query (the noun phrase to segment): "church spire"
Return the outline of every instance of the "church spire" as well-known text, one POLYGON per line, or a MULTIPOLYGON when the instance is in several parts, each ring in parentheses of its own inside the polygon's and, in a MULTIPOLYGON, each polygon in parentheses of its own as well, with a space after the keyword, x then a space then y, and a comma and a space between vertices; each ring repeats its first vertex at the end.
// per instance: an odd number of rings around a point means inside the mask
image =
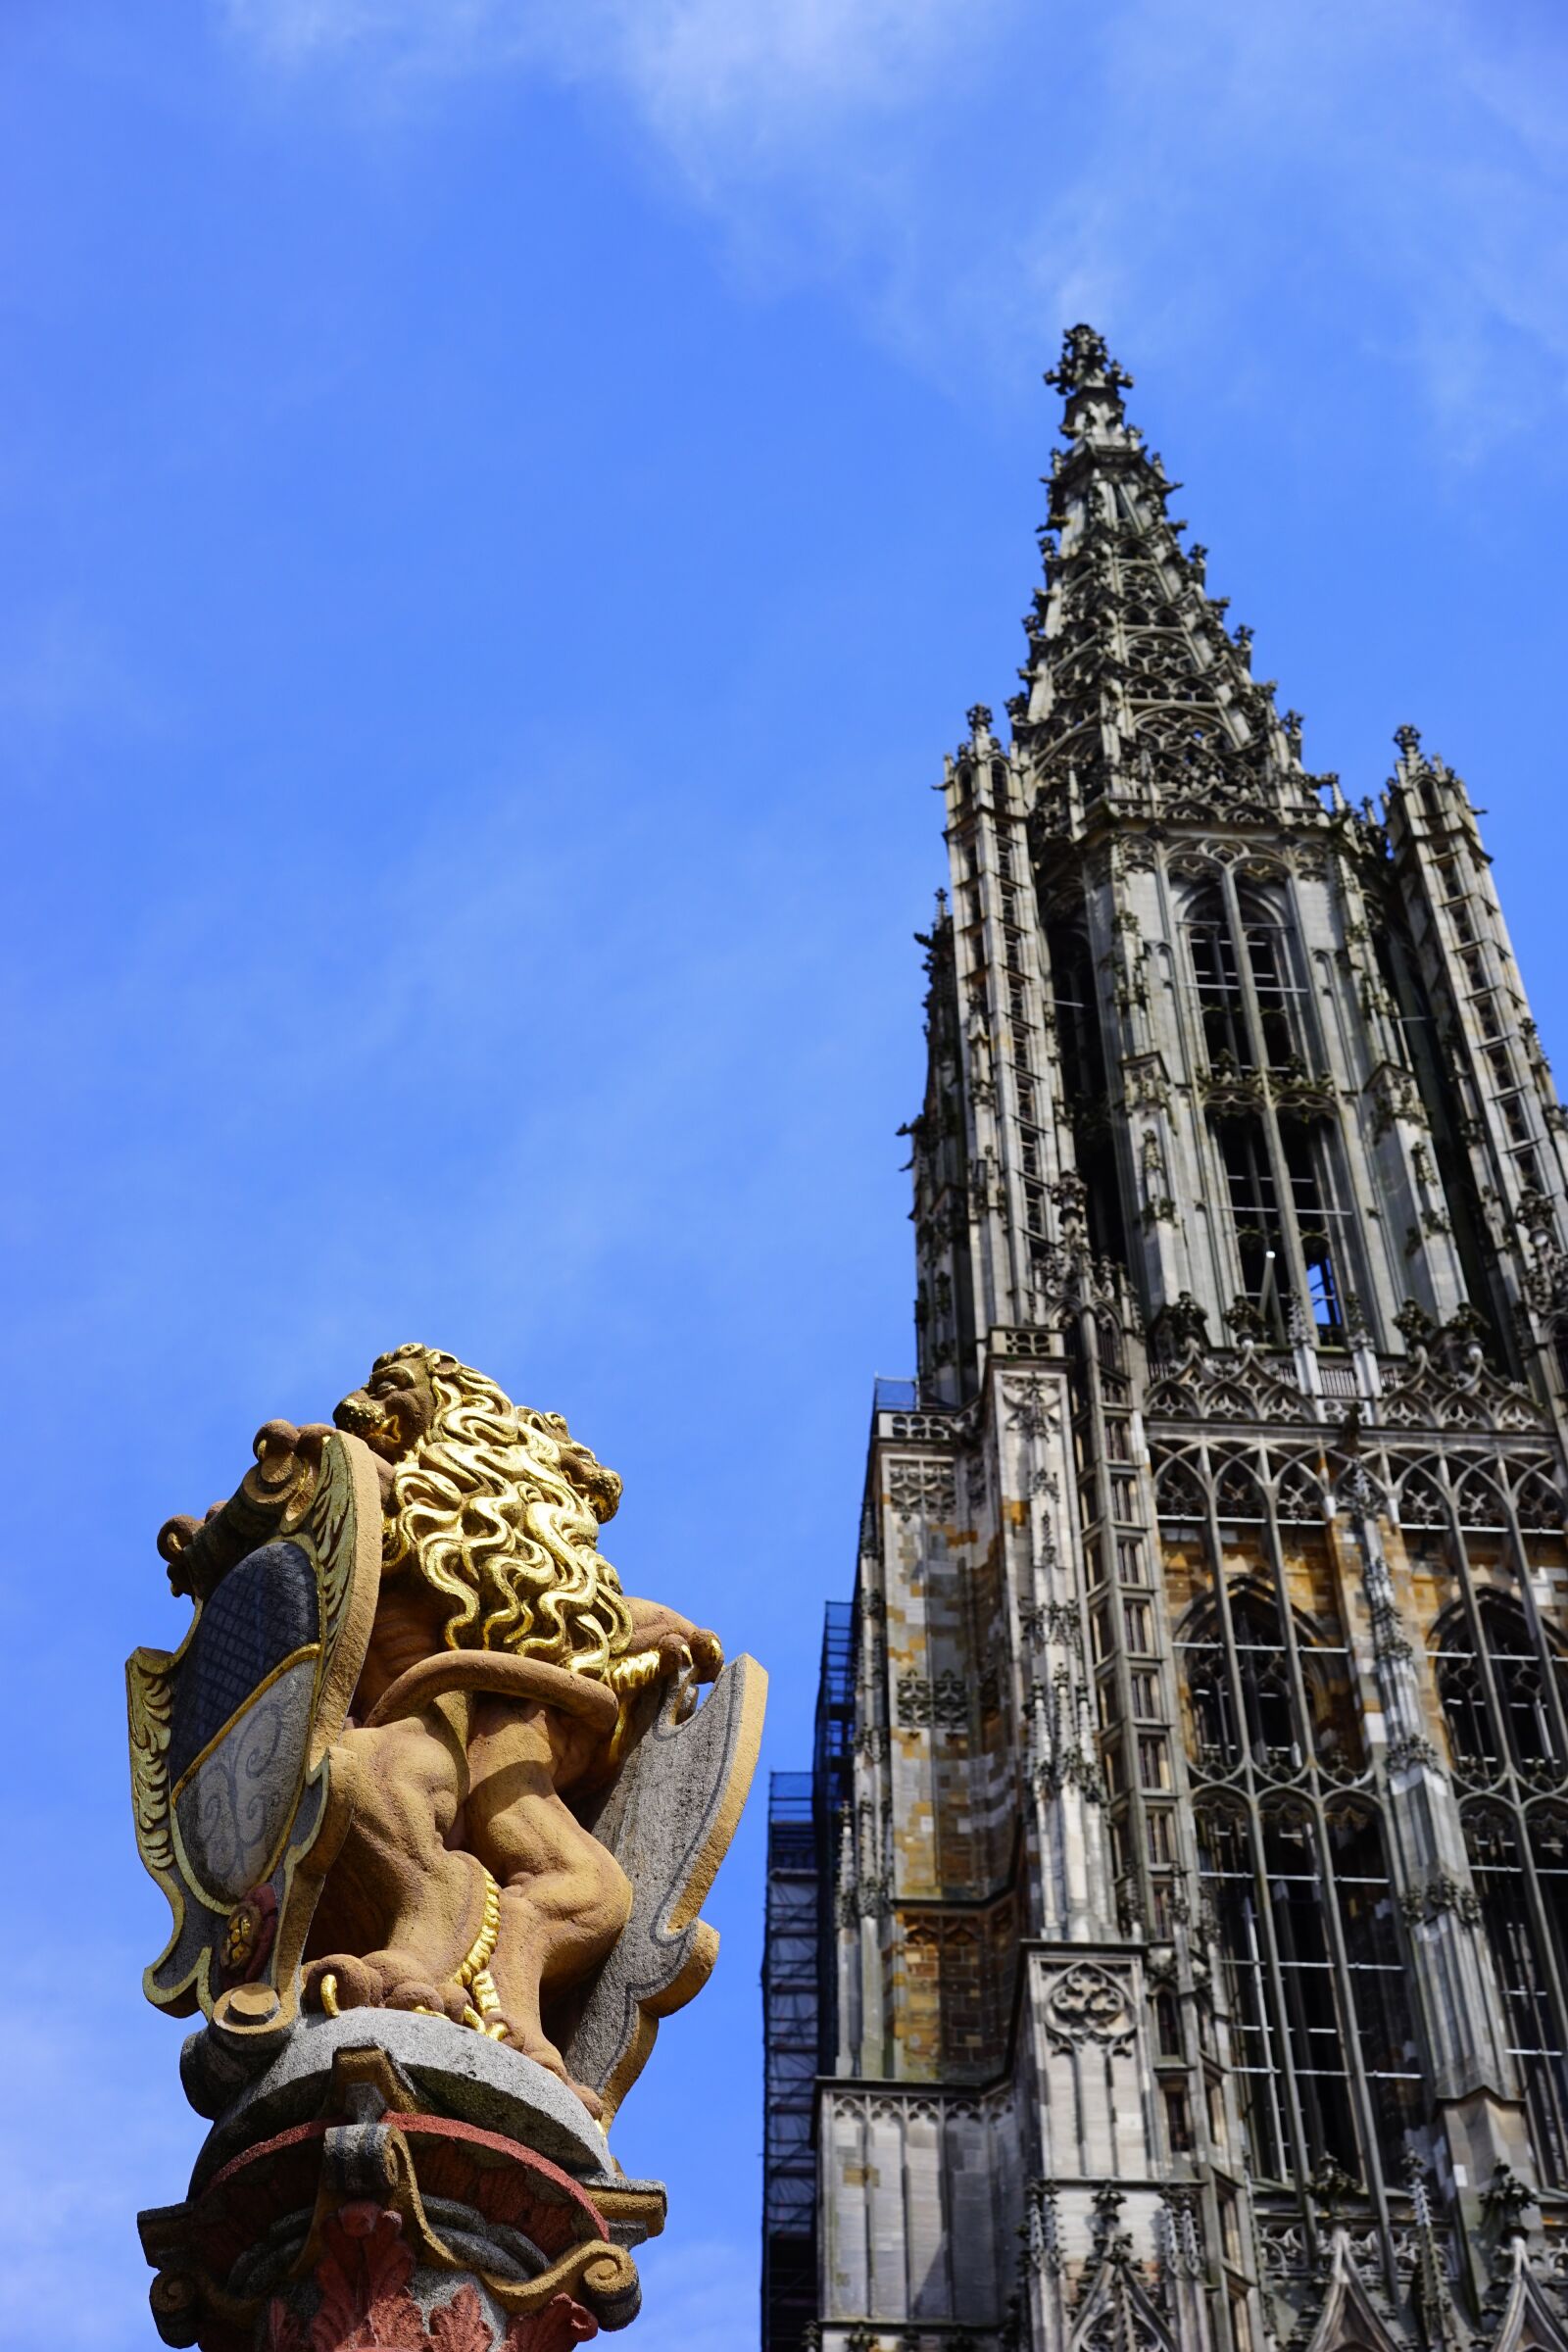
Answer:
POLYGON ((1077 833, 1091 808, 1107 804, 1127 814, 1270 819, 1317 804, 1314 780, 1300 766, 1298 717, 1274 712, 1274 683, 1250 676, 1250 629, 1226 626, 1226 600, 1207 596, 1203 548, 1179 545, 1186 524, 1166 513, 1175 484, 1125 414, 1122 395, 1133 384, 1094 328, 1081 324, 1067 331, 1059 364, 1045 379, 1064 396, 1063 446, 1053 455, 1048 521, 1042 532, 1047 580, 1024 623, 1030 646, 1022 693, 1009 704, 1016 745, 1031 769, 1048 831, 1077 833))

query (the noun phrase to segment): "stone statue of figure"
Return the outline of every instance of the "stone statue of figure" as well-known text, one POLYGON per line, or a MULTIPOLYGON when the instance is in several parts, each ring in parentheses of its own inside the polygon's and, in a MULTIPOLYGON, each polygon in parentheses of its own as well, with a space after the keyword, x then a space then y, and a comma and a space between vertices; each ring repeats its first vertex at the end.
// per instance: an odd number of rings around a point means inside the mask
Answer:
POLYGON ((394 1348, 335 1410, 336 1431, 272 1423, 257 1438, 258 1468, 206 1521, 172 1520, 159 1539, 175 1588, 197 1599, 197 1620, 175 1658, 141 1650, 130 1665, 132 1748, 141 1850, 176 1914, 171 1947, 147 1974, 149 1997, 175 2010, 200 2006, 231 2039, 292 2015, 388 2009, 443 2017, 507 2045, 566 2082, 596 2120, 609 2113, 647 2053, 657 2018, 689 1997, 707 1976, 716 1939, 695 1912, 727 1842, 755 1761, 764 1678, 751 1660, 724 1671, 719 1639, 670 1607, 626 1596, 597 1539, 618 1503, 621 1482, 553 1415, 514 1406, 496 1385, 446 1353, 416 1345, 394 1348))

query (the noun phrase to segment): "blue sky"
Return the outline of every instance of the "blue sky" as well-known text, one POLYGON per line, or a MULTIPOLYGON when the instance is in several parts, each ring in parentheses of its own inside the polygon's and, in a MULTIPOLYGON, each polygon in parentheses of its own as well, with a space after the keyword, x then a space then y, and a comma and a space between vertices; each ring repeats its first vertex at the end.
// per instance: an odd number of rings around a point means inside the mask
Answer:
MULTIPOLYGON (((5 2340, 92 2352, 151 2343, 133 2208, 177 2197, 200 2128, 178 2099, 175 2028, 139 1999, 162 1904, 133 1858, 125 1790, 121 1660, 180 1631, 151 1542, 162 1518, 229 1491, 263 1418, 319 1416, 384 1347, 415 1336, 451 1348, 574 1426, 627 1480, 607 1546, 630 1589, 677 1600, 770 1667, 770 1764, 804 1762, 822 1600, 849 1592, 870 1374, 908 1367, 911 1276, 899 1125, 920 1091, 918 926, 942 874, 935 780, 968 704, 1011 691, 1056 404, 1038 379, 1080 316, 1108 333, 1222 594, 1352 799, 1379 789, 1403 719, 1470 778, 1547 1045, 1568 1043, 1561 957, 1568 133, 1563 20, 1544 0, 1113 0, 1094 11, 1007 0, 181 0, 156 9, 11 0, 0 18, 0 742, 4 747, 12 1472, 5 1630, 13 1668, 8 2114, 0 2181, 5 2340)), ((724 2352, 755 2338, 761 1806, 755 1806, 712 1903, 725 1947, 704 2001, 668 2027, 616 2133, 626 2166, 669 2179, 671 2233, 648 2255, 644 2352, 724 2352)))

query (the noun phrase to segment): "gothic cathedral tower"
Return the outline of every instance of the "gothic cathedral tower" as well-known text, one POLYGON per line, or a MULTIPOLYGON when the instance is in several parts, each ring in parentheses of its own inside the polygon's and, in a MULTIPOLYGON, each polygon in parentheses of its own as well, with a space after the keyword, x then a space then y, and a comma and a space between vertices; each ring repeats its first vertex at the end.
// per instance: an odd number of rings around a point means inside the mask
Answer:
POLYGON ((1302 769, 1297 715, 1278 712, 1166 506, 1174 485, 1123 414, 1126 376, 1080 326, 1052 378, 1066 407, 1009 744, 978 707, 945 779, 950 880, 928 941, 928 1090, 912 1130, 919 1378, 878 1387, 854 1605, 830 1611, 813 1773, 775 1777, 765 1974, 769 2085, 763 2336, 769 2352, 1359 2352, 1568 2350, 1568 1551, 1563 1533, 1568 1348, 1568 1120, 1553 1094, 1465 786, 1406 729, 1380 810, 1302 769))

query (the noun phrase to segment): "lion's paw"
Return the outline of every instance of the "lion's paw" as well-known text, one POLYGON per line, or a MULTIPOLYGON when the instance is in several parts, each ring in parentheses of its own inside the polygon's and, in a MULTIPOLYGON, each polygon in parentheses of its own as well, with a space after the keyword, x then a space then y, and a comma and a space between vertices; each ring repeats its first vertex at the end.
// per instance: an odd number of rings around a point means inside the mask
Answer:
POLYGON ((379 1971, 357 1956, 339 1953, 321 1956, 306 1965, 303 1977, 303 2004, 332 2017, 344 2009, 381 2005, 384 1981, 379 1971))
POLYGON ((461 2024, 468 1996, 454 1985, 437 1986, 431 1983, 416 1978, 405 1978, 392 1984, 383 1996, 383 2005, 391 2009, 419 2012, 443 2016, 461 2024))

